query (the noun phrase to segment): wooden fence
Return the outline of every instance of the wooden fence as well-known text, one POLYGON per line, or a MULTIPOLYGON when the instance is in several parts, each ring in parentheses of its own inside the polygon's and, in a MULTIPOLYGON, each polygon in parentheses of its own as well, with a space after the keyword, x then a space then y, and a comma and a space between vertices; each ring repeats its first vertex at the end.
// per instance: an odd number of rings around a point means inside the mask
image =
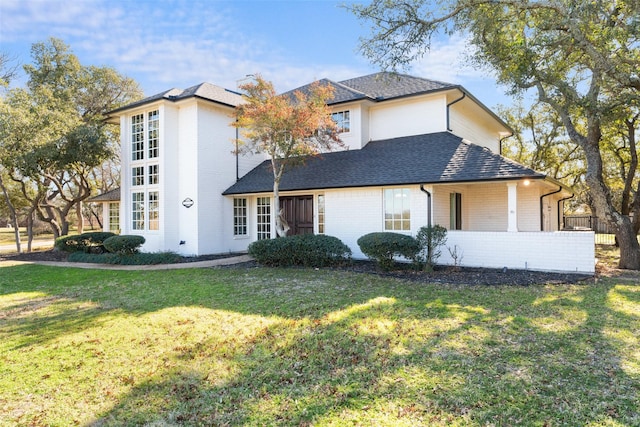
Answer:
POLYGON ((609 225, 603 220, 595 216, 585 215, 571 215, 567 216, 564 216, 564 226, 563 230, 569 231, 572 230, 593 230, 595 233, 595 244, 607 244, 611 245, 615 244, 615 237, 609 225))

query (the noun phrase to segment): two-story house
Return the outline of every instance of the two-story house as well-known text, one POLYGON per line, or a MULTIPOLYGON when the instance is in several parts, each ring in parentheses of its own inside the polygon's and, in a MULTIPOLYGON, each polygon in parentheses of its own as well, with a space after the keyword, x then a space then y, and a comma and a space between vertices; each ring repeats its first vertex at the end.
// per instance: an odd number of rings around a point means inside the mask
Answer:
MULTIPOLYGON (((500 156, 501 140, 513 134, 509 126, 461 86, 405 75, 379 73, 338 82, 321 81, 334 86, 336 92, 330 104, 341 131, 340 137, 349 149, 311 158, 302 166, 286 171, 281 183, 281 202, 292 233, 324 233, 338 237, 352 248, 355 257, 364 257, 355 243, 360 236, 373 231, 389 231, 415 235, 422 226, 436 223, 449 229, 446 247, 440 262, 475 266, 594 272, 593 233, 559 232, 563 201, 572 195, 571 190, 540 173, 500 156)), ((184 90, 173 89, 111 112, 110 120, 120 123, 122 147, 122 177, 118 215, 111 199, 111 218, 117 217, 122 234, 143 234, 145 251, 171 251, 191 255, 244 251, 252 241, 274 237, 273 178, 267 158, 259 156, 244 157, 234 154, 234 109, 242 100, 241 94, 206 83, 184 90)))

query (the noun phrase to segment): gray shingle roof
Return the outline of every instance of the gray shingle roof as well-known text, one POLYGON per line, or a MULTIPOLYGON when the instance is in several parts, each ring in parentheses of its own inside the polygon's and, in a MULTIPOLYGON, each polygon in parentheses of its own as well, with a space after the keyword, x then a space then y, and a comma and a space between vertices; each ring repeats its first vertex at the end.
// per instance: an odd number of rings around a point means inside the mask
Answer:
MULTIPOLYGON (((459 86, 453 84, 416 77, 403 74, 384 72, 380 72, 369 75, 336 82, 326 79, 318 80, 321 85, 331 84, 335 88, 334 97, 329 103, 330 105, 359 100, 364 99, 368 99, 374 101, 382 101, 407 96, 411 96, 431 92, 456 88, 459 86)), ((294 91, 300 91, 307 94, 311 83, 285 93, 283 95, 291 97, 294 91)))
MULTIPOLYGON (((304 165, 287 170, 283 176, 280 185, 280 190, 285 191, 375 186, 507 180, 526 178, 542 179, 546 176, 477 145, 463 142, 461 138, 446 132, 436 133, 369 142, 363 149, 328 153, 309 159, 304 165)), ((270 161, 265 161, 251 171, 223 193, 225 195, 271 192, 273 185, 273 175, 271 170, 270 161)))
POLYGON ((192 97, 197 97, 214 102, 232 107, 235 107, 244 101, 239 93, 206 82, 188 88, 183 90, 175 88, 153 95, 136 102, 114 110, 107 114, 115 113, 124 110, 133 108, 160 100, 164 99, 174 102, 192 97))
POLYGON ((114 189, 93 197, 88 199, 88 201, 93 202, 119 201, 120 201, 120 189, 119 187, 115 189, 114 189))

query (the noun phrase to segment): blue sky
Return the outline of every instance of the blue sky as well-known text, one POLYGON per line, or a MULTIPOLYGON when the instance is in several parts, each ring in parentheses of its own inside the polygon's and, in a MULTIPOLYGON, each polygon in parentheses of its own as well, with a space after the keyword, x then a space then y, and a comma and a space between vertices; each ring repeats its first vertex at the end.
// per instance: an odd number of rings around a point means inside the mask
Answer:
MULTIPOLYGON (((185 88, 205 81, 233 89, 245 75, 259 73, 273 82, 279 91, 285 91, 321 78, 337 81, 379 71, 357 52, 359 39, 369 33, 369 24, 360 22, 338 2, 330 0, 285 1, 263 0, 210 1, 187 0, 0 0, 0 51, 15 57, 22 63, 29 62, 31 45, 52 36, 64 40, 78 57, 83 65, 110 66, 139 82, 147 96, 175 87, 185 88)), ((463 85, 489 107, 512 102, 486 73, 465 65, 465 38, 460 36, 435 40, 430 54, 415 64, 409 74, 463 85)))

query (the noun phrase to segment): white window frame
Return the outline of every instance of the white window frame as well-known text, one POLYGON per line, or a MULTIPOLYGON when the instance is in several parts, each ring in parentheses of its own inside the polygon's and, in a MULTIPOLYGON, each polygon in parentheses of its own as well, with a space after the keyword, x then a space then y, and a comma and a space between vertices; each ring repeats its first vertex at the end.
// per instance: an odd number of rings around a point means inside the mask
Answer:
POLYGON ((248 237, 248 202, 247 198, 233 198, 233 233, 234 237, 239 238, 248 237))
POLYGON ((152 163, 147 166, 148 175, 148 185, 158 185, 159 183, 159 164, 157 163, 152 163))
POLYGON ((331 114, 331 117, 336 124, 338 128, 339 133, 351 133, 350 124, 350 110, 344 110, 342 111, 335 112, 331 114))
POLYGON ((263 240, 272 238, 271 231, 271 197, 267 196, 262 197, 256 197, 256 224, 257 240, 263 240))
POLYGON ((136 161, 144 160, 145 134, 144 130, 145 128, 144 118, 146 116, 143 114, 136 114, 131 116, 131 160, 135 162, 136 161))
POLYGON ((140 231, 144 231, 146 226, 145 215, 145 200, 146 200, 144 191, 135 191, 131 193, 131 198, 132 202, 131 207, 131 224, 132 230, 140 231))
POLYGON ((108 207, 108 217, 109 231, 114 232, 119 232, 120 228, 120 202, 109 202, 108 207))
POLYGON ((159 129, 160 125, 159 116, 159 110, 157 109, 147 113, 147 137, 148 159, 153 159, 159 157, 159 129))
POLYGON ((326 215, 325 203, 326 199, 324 194, 317 194, 317 215, 318 231, 317 229, 318 234, 325 234, 326 230, 325 222, 326 220, 325 214, 326 215))
POLYGON ((160 204, 159 191, 149 191, 147 195, 147 202, 148 220, 147 222, 149 231, 159 231, 160 221, 160 204))
POLYGON ((400 232, 407 233, 411 232, 411 190, 408 188, 388 188, 383 190, 383 227, 384 231, 400 232))
POLYGON ((144 186, 145 181, 144 176, 145 178, 145 167, 143 166, 133 166, 131 169, 131 185, 135 187, 140 186, 144 186))

